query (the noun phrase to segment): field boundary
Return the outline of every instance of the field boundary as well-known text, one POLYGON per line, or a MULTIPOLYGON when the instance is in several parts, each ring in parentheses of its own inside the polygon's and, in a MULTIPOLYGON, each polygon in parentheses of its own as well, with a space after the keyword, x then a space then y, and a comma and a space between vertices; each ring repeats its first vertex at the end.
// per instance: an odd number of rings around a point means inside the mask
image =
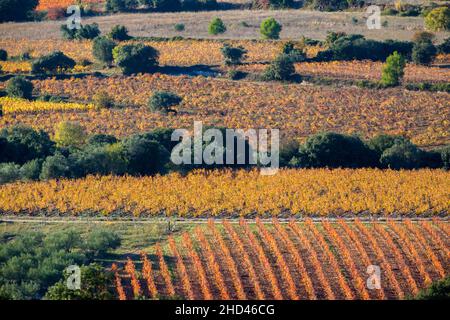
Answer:
MULTIPOLYGON (((188 218, 184 219, 180 218, 164 218, 160 217, 150 218, 135 218, 137 219, 124 218, 106 219, 85 217, 77 218, 28 218, 0 217, 0 223, 43 223, 72 224, 94 223, 99 224, 103 223, 110 224, 117 224, 121 223, 126 224, 144 224, 161 223, 200 224, 204 224, 211 220, 217 222, 226 221, 232 223, 239 223, 240 218, 188 218)), ((320 223, 324 221, 334 222, 342 220, 349 222, 354 221, 357 219, 362 222, 380 223, 384 223, 387 221, 430 221, 437 220, 443 222, 449 222, 449 217, 434 217, 319 217, 306 217, 280 218, 274 217, 281 223, 288 223, 291 221, 301 222, 309 219, 315 223, 320 223)), ((261 223, 272 224, 272 219, 268 218, 260 218, 261 223)), ((248 223, 256 223, 256 218, 243 218, 248 223)))

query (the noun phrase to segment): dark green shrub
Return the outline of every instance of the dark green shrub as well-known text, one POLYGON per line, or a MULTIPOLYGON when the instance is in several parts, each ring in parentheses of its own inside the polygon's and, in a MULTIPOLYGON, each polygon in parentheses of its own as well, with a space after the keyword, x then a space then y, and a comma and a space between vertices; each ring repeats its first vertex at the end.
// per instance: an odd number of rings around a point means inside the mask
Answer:
POLYGON ((441 44, 437 46, 438 52, 444 54, 449 54, 450 52, 450 37, 447 37, 441 44))
POLYGON ((174 29, 179 32, 184 31, 185 29, 185 25, 180 23, 174 25, 174 29))
POLYGON ((94 24, 81 26, 81 28, 77 30, 75 37, 75 39, 79 40, 86 39, 93 39, 99 36, 101 32, 100 33, 99 27, 97 23, 92 23, 94 24))
POLYGON ((244 72, 237 70, 229 70, 227 73, 227 77, 232 80, 240 80, 246 77, 247 74, 244 72))
POLYGON ((70 177, 70 164, 67 158, 60 153, 56 153, 55 155, 47 157, 42 165, 42 169, 40 175, 40 179, 45 180, 55 179, 67 177, 70 177))
POLYGON ((273 18, 267 18, 261 23, 260 28, 260 32, 263 38, 266 39, 279 39, 279 35, 282 29, 282 26, 273 18))
POLYGON ((106 3, 106 10, 112 12, 124 12, 133 10, 137 8, 138 4, 139 3, 135 0, 107 0, 106 3))
POLYGON ((47 133, 41 130, 37 131, 29 127, 22 125, 17 125, 11 127, 5 128, 0 131, 0 137, 4 138, 7 142, 5 156, 3 160, 6 162, 14 162, 19 164, 23 164, 31 160, 45 157, 53 153, 54 149, 54 144, 50 139, 47 133))
POLYGON ((222 48, 221 47, 221 52, 224 58, 224 61, 225 65, 233 65, 240 64, 245 57, 247 50, 245 50, 242 46, 236 47, 232 47, 228 44, 224 44, 222 48))
POLYGON ((33 10, 38 6, 38 0, 0 0, 0 23, 11 21, 23 21, 29 19, 32 14, 33 10))
POLYGON ((6 50, 2 49, 0 49, 0 61, 6 61, 8 58, 8 54, 6 50))
POLYGON ((62 35, 63 38, 69 40, 81 40, 86 39, 90 40, 95 38, 99 36, 101 32, 100 33, 99 27, 97 23, 94 23, 90 25, 81 26, 81 28, 79 29, 69 29, 66 24, 62 25, 61 26, 60 28, 62 35))
POLYGON ((127 75, 141 73, 148 73, 153 72, 158 65, 158 60, 159 54, 157 50, 152 47, 141 44, 133 45, 117 46, 113 51, 113 55, 115 63, 122 69, 123 74, 127 75))
POLYGON ((448 145, 446 146, 440 150, 441 158, 443 165, 444 168, 448 170, 450 170, 450 145, 448 145))
POLYGON ((216 17, 210 23, 208 29, 208 33, 211 35, 216 35, 220 34, 225 33, 227 29, 224 23, 221 19, 216 17))
POLYGON ((382 73, 381 84, 386 87, 399 85, 404 74, 404 69, 406 64, 405 60, 401 55, 395 52, 390 56, 388 57, 382 69, 382 73))
POLYGON ((382 154, 380 158, 380 163, 385 167, 393 169, 413 169, 420 168, 422 163, 422 151, 414 145, 408 141, 396 141, 392 147, 385 150, 382 154))
POLYGON ((165 165, 168 163, 170 155, 168 151, 156 141, 150 140, 144 136, 140 135, 136 135, 129 137, 123 141, 123 145, 128 163, 128 168, 127 173, 134 175, 151 175, 165 171, 165 165))
MULTIPOLYGON (((140 2, 147 2, 157 11, 177 11, 181 10, 182 4, 183 1, 179 0, 144 0, 140 2)), ((196 1, 187 1, 190 2, 198 2, 196 1)))
POLYGON ((64 278, 49 288, 45 296, 45 300, 113 300, 115 297, 115 293, 113 289, 114 285, 114 274, 111 272, 107 272, 101 265, 95 264, 91 264, 88 266, 81 266, 80 271, 82 279, 79 290, 73 290, 68 288, 67 283, 69 275, 65 274, 64 278))
POLYGON ((414 45, 412 52, 412 61, 417 64, 423 65, 427 65, 431 63, 434 59, 437 52, 436 48, 430 40, 421 40, 423 41, 416 42, 414 45))
POLYGON ((85 249, 93 256, 100 256, 104 255, 107 251, 111 249, 115 249, 120 246, 121 242, 120 238, 117 234, 107 230, 97 229, 90 233, 86 239, 85 249))
POLYGON ((293 0, 269 0, 270 4, 270 7, 274 9, 285 9, 292 8, 294 7, 295 1, 293 0))
POLYGON ((21 179, 27 181, 31 181, 38 180, 41 170, 42 162, 40 159, 36 159, 28 162, 23 165, 20 169, 20 175, 21 179))
POLYGON ((328 133, 322 133, 311 136, 308 138, 304 145, 301 146, 299 151, 301 160, 302 158, 307 164, 302 166, 317 167, 328 167, 332 168, 343 167, 350 168, 371 167, 377 165, 377 158, 375 153, 358 137, 339 134, 330 132, 328 133))
POLYGON ((16 181, 20 178, 20 166, 14 163, 0 163, 0 185, 16 181))
POLYGON ((293 42, 289 41, 283 45, 282 50, 282 54, 288 55, 293 63, 301 62, 306 60, 306 56, 303 51, 297 48, 295 48, 295 44, 293 42))
POLYGON ((370 139, 367 143, 368 147, 377 153, 377 158, 381 157, 382 153, 386 150, 390 148, 396 143, 407 143, 408 141, 407 139, 402 136, 393 135, 381 134, 370 139))
POLYGON ((116 46, 116 43, 106 37, 98 37, 94 39, 92 48, 93 52, 93 56, 99 61, 109 66, 113 63, 114 58, 113 57, 113 50, 116 46))
POLYGON ((447 300, 447 302, 450 298, 450 277, 447 276, 447 277, 436 282, 435 282, 430 286, 428 288, 422 289, 419 293, 414 299, 419 300, 447 300))
POLYGON ((95 134, 91 136, 90 136, 87 141, 87 144, 92 145, 115 144, 114 143, 118 142, 117 138, 113 137, 115 136, 104 134, 95 134))
POLYGON ((32 98, 33 85, 31 81, 27 80, 25 77, 21 76, 16 76, 8 81, 7 83, 6 90, 8 96, 17 98, 30 99, 32 98))
POLYGON ((125 26, 117 25, 113 27, 108 36, 112 39, 118 41, 123 41, 130 40, 132 37, 128 35, 128 30, 125 26))
POLYGON ((71 69, 77 64, 74 60, 68 57, 64 53, 57 51, 45 56, 41 57, 32 63, 32 73, 37 74, 48 73, 63 72, 71 69))
POLYGON ((306 0, 306 4, 317 10, 324 11, 337 11, 347 9, 349 6, 349 1, 345 0, 306 0))
POLYGON ((163 91, 156 91, 150 98, 148 104, 150 110, 154 112, 169 113, 167 112, 174 111, 170 108, 178 105, 182 102, 182 98, 176 94, 171 92, 163 91))
POLYGON ((275 80, 282 81, 291 79, 295 73, 295 68, 293 63, 289 55, 282 54, 277 57, 266 69, 263 74, 263 78, 268 81, 275 80))

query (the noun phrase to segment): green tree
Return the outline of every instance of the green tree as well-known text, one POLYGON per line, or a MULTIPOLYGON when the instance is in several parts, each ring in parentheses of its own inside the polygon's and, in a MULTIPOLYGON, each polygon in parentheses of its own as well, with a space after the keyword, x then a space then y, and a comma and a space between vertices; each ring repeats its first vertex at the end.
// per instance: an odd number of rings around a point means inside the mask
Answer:
POLYGON ((2 49, 0 49, 0 61, 6 61, 8 58, 8 54, 6 50, 2 49))
POLYGON ((412 61, 417 64, 423 65, 427 65, 431 63, 434 59, 437 53, 437 49, 436 48, 430 40, 423 40, 415 43, 412 52, 412 61))
POLYGON ((227 29, 224 23, 220 18, 216 17, 210 23, 208 27, 208 33, 211 35, 216 35, 225 33, 227 29))
POLYGON ((68 57, 63 53, 59 51, 57 51, 47 55, 43 56, 38 59, 32 63, 31 72, 34 74, 52 73, 64 71, 71 69, 76 65, 76 62, 72 59, 68 57))
POLYGON ((395 52, 388 57, 382 69, 382 73, 381 84, 384 86, 395 86, 399 85, 404 74, 404 69, 406 64, 405 59, 401 55, 395 52))
POLYGON ((119 25, 115 25, 107 36, 113 40, 119 41, 123 41, 130 40, 132 37, 128 35, 128 30, 125 26, 119 25))
POLYGON ((279 35, 282 29, 282 28, 281 24, 277 22, 274 18, 267 18, 261 23, 260 28, 260 32, 263 38, 266 39, 279 39, 279 35))
POLYGON ((224 58, 224 61, 225 65, 233 65, 240 64, 242 60, 245 56, 247 52, 242 46, 236 47, 232 47, 228 44, 224 44, 222 48, 221 47, 221 52, 224 58))
POLYGON ((67 281, 70 275, 66 273, 63 279, 48 289, 47 293, 45 295, 44 299, 49 300, 112 300, 115 296, 112 288, 114 287, 114 276, 112 272, 108 272, 100 264, 92 264, 80 267, 81 279, 80 289, 74 290, 67 288, 67 281))
POLYGON ((58 124, 55 131, 54 141, 56 142, 58 146, 63 147, 80 147, 86 142, 87 136, 85 129, 80 123, 76 122, 67 121, 63 121, 58 124))
POLYGON ((113 50, 116 46, 116 43, 106 37, 98 37, 94 39, 92 48, 93 52, 93 56, 99 61, 107 65, 107 66, 111 66, 113 62, 114 58, 113 57, 113 50))
POLYGON ((156 112, 169 113, 167 112, 174 111, 170 108, 178 105, 182 102, 182 98, 176 94, 171 92, 165 91, 156 91, 149 99, 148 105, 151 111, 156 112))
POLYGON ((16 98, 31 99, 32 97, 33 86, 32 82, 26 79, 25 77, 21 76, 17 76, 7 81, 6 91, 8 95, 8 96, 16 98))
POLYGON ((414 299, 419 300, 447 300, 447 302, 450 298, 450 277, 446 276, 448 277, 445 278, 435 282, 430 286, 428 288, 422 289, 419 293, 414 299))
POLYGON ((135 0, 107 0, 106 3, 106 10, 112 12, 119 12, 130 11, 136 9, 139 3, 135 0))
POLYGON ((264 79, 269 81, 272 80, 282 81, 291 79, 295 73, 295 67, 290 56, 285 54, 281 54, 265 69, 263 76, 264 79))
POLYGON ((38 4, 38 0, 0 0, 0 23, 10 21, 23 21, 29 19, 31 14, 38 4))
POLYGON ((430 11, 426 17, 425 18, 425 24, 426 28, 432 31, 443 31, 450 30, 450 8, 446 7, 439 7, 441 8, 436 8, 430 11))
POLYGON ((152 47, 141 44, 133 45, 118 46, 114 48, 113 53, 114 60, 117 65, 122 69, 123 74, 127 75, 141 73, 149 73, 154 71, 158 65, 158 61, 159 55, 158 51, 152 47))
POLYGON ((55 155, 47 157, 43 163, 40 175, 40 179, 42 180, 59 179, 57 178, 69 177, 71 172, 71 168, 68 159, 61 154, 57 152, 55 155))
POLYGON ((30 127, 23 125, 17 125, 5 128, 0 131, 0 138, 6 139, 6 150, 4 154, 3 161, 8 162, 12 162, 20 164, 24 164, 24 163, 34 159, 43 158, 53 153, 54 149, 54 144, 50 139, 47 133, 41 130, 37 131, 30 127))

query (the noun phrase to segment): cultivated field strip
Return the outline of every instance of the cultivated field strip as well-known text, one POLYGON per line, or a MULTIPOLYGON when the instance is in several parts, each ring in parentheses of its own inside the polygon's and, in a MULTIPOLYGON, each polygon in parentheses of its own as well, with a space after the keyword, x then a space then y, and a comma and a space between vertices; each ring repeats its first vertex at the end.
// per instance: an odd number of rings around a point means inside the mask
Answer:
POLYGON ((448 256, 449 234, 445 230, 448 226, 447 221, 417 222, 406 220, 402 222, 368 223, 357 220, 350 222, 345 221, 314 223, 310 220, 301 223, 293 222, 285 225, 274 219, 271 225, 263 224, 258 218, 255 223, 250 224, 241 219, 239 226, 225 221, 220 224, 212 221, 202 227, 198 227, 190 233, 170 237, 167 243, 157 244, 153 252, 141 253, 141 259, 120 262, 112 265, 115 274, 117 294, 120 299, 134 299, 142 296, 159 299, 176 298, 199 299, 400 299, 416 294, 418 290, 448 275, 448 256), (370 276, 366 269, 370 265, 379 266, 381 271, 381 289, 372 289, 365 283, 370 276))
POLYGON ((367 169, 282 169, 274 176, 262 176, 258 170, 247 171, 218 170, 214 171, 196 170, 184 176, 178 173, 152 177, 110 176, 89 176, 83 179, 73 180, 68 179, 26 183, 20 182, 0 185, 0 215, 65 217, 107 217, 138 218, 160 217, 201 218, 209 217, 232 218, 239 216, 250 218, 257 216, 286 218, 304 216, 320 217, 333 216, 422 217, 441 216, 450 212, 449 194, 450 186, 450 171, 422 169, 424 170, 404 171, 367 169))

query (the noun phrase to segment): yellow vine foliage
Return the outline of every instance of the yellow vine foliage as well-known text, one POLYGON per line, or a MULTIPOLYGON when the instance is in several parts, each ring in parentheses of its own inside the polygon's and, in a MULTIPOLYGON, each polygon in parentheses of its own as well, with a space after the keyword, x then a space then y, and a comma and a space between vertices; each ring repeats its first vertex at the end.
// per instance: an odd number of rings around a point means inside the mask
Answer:
POLYGON ((127 77, 115 76, 103 79, 88 77, 81 79, 72 78, 63 80, 49 79, 33 82, 37 91, 57 96, 69 96, 70 100, 91 101, 96 92, 107 91, 116 102, 125 106, 120 109, 113 109, 55 112, 43 114, 23 114, 0 117, 0 127, 21 123, 50 132, 53 132, 54 124, 63 121, 78 121, 91 133, 109 133, 120 137, 164 127, 192 129, 193 122, 200 119, 207 125, 246 129, 251 128, 279 128, 281 133, 293 137, 304 138, 317 132, 330 131, 371 137, 380 133, 405 135, 419 146, 435 146, 450 143, 450 126, 448 104, 450 93, 413 92, 397 88, 382 90, 372 90, 349 87, 344 88, 245 82, 238 82, 200 77, 191 78, 186 76, 177 77, 159 74, 127 77), (178 114, 169 116, 152 113, 146 106, 149 96, 157 90, 173 91, 183 97, 183 102, 178 108, 178 114))
POLYGON ((93 109, 96 107, 92 104, 71 103, 59 102, 33 101, 28 100, 24 99, 7 97, 0 97, 0 105, 2 106, 4 114, 30 113, 42 112, 47 111, 57 111, 80 110, 88 110, 93 109))
POLYGON ((325 216, 338 214, 405 215, 434 215, 450 211, 449 193, 450 187, 450 172, 441 170, 397 171, 389 170, 363 169, 354 170, 346 169, 329 170, 325 169, 284 169, 274 176, 263 176, 256 170, 235 172, 227 170, 209 171, 197 170, 184 177, 176 173, 152 177, 141 177, 91 176, 78 180, 53 180, 45 182, 13 183, 0 186, 0 212, 7 214, 27 213, 32 214, 42 213, 70 215, 93 214, 109 215, 114 214, 125 214, 137 216, 176 215, 181 217, 198 216, 238 215, 243 216, 253 215, 288 216, 295 214, 316 215, 325 216))
POLYGON ((0 61, 0 70, 5 73, 27 73, 31 71, 31 65, 29 62, 25 61, 0 61))

